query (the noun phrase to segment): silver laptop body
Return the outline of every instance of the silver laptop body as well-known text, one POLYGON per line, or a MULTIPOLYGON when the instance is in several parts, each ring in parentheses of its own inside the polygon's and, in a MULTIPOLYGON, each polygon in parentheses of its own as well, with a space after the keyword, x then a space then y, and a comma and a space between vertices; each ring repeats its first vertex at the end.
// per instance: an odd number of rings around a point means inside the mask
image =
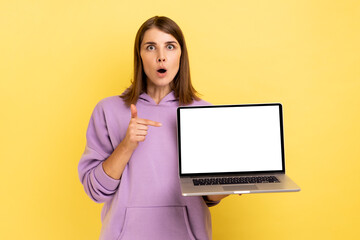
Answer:
POLYGON ((186 196, 193 196, 227 194, 264 193, 273 192, 293 192, 301 190, 285 173, 283 125, 282 105, 278 103, 260 104, 224 105, 179 107, 177 111, 179 172, 182 194, 186 196))

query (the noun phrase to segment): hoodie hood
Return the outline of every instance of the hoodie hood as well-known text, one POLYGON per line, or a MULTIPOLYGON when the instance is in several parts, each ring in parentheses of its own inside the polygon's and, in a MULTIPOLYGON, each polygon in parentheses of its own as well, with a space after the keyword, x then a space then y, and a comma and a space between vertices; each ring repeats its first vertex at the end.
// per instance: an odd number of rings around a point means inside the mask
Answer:
POLYGON ((166 95, 159 103, 160 104, 156 104, 154 100, 146 93, 145 92, 141 93, 139 97, 139 101, 142 101, 148 103, 152 105, 171 105, 178 104, 178 100, 175 96, 174 91, 172 91, 166 95))

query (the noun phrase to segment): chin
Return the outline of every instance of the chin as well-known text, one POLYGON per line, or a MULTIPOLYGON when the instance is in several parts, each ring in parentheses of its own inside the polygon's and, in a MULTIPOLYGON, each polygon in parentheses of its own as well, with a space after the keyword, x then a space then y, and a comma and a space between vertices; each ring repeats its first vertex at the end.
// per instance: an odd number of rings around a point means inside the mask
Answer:
POLYGON ((155 86, 160 87, 165 87, 170 85, 172 81, 173 80, 163 79, 159 79, 154 82, 152 82, 155 86))

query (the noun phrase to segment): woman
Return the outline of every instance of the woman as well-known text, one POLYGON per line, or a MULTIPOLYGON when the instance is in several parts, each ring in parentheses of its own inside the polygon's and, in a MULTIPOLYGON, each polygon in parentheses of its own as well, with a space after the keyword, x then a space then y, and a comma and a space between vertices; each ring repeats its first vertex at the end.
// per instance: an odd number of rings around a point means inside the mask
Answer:
POLYGON ((158 240, 165 239, 179 240, 190 239, 211 239, 211 217, 208 207, 216 204, 226 196, 182 197, 179 183, 176 141, 176 110, 179 105, 207 105, 210 104, 198 98, 190 80, 189 62, 186 46, 183 35, 178 25, 169 18, 156 16, 146 21, 139 29, 135 39, 134 58, 134 78, 131 86, 120 96, 106 98, 99 102, 94 110, 88 127, 86 148, 79 163, 79 176, 87 194, 96 202, 105 203, 102 212, 102 228, 100 238, 108 240, 117 239, 154 239, 158 240))

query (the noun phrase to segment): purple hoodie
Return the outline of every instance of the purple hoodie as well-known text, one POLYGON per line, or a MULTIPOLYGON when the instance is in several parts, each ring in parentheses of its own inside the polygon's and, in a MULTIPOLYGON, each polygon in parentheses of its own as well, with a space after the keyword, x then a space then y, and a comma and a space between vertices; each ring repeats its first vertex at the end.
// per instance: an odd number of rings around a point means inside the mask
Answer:
MULTIPOLYGON (((202 197, 183 197, 181 193, 178 173, 176 115, 178 103, 172 91, 157 104, 147 93, 141 94, 136 105, 139 117, 163 123, 161 127, 149 127, 145 142, 140 142, 124 170, 120 180, 113 179, 106 174, 102 167, 102 162, 108 158, 125 136, 131 116, 130 110, 119 96, 108 97, 100 101, 96 106, 91 117, 87 132, 87 144, 78 166, 79 176, 86 192, 95 202, 104 203, 101 216, 102 224, 100 239, 109 240, 124 240, 151 239, 162 240, 211 239, 211 218, 209 209, 202 197)), ((190 105, 210 105, 206 101, 195 101, 190 105)))

